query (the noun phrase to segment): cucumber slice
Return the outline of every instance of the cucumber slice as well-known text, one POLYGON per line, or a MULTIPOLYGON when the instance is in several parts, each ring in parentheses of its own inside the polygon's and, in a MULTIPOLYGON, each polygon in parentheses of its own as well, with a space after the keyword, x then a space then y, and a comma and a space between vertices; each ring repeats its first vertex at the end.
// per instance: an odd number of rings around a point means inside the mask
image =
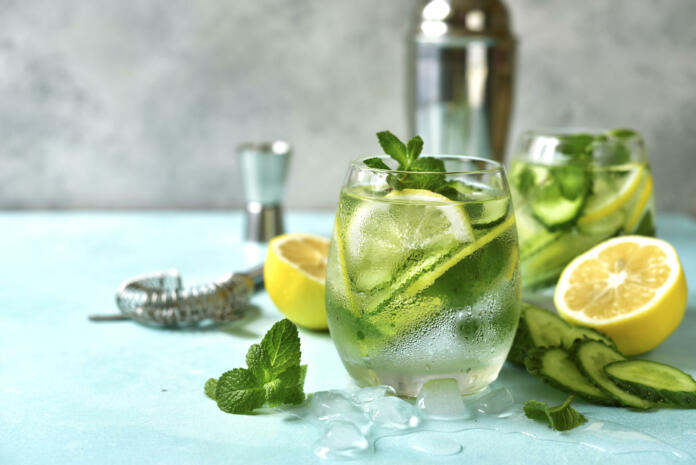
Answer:
POLYGON ((592 329, 571 325, 553 312, 523 302, 518 328, 508 359, 514 363, 523 364, 528 352, 534 348, 549 347, 562 347, 569 349, 577 339, 592 339, 606 342, 610 347, 615 347, 612 340, 592 329))
POLYGON ((571 358, 567 350, 559 347, 551 348, 537 348, 530 351, 525 361, 525 365, 530 374, 537 376, 547 383, 559 389, 569 393, 574 393, 592 402, 608 405, 616 405, 615 400, 593 384, 581 373, 571 358))
POLYGON ((618 349, 614 341, 607 336, 602 334, 595 329, 579 326, 573 326, 563 339, 563 347, 567 349, 571 348, 575 341, 580 340, 587 339, 600 341, 604 343, 608 346, 618 351, 618 349))
POLYGON ((522 260, 532 255, 557 239, 562 233, 559 231, 550 231, 534 217, 529 206, 525 205, 515 205, 517 225, 520 247, 520 256, 522 260))
POLYGON ((611 363, 605 366, 604 370, 607 375, 617 386, 642 398, 655 402, 663 402, 684 408, 696 408, 696 381, 689 375, 674 367, 657 362, 645 360, 626 360, 611 363))
POLYGON ((473 228, 478 229, 486 229, 501 223, 507 216, 509 208, 509 198, 501 198, 499 199, 492 199, 481 202, 481 210, 479 214, 475 215, 470 212, 470 222, 473 228))
POLYGON ((622 405, 642 409, 648 409, 656 406, 655 402, 644 399, 622 389, 611 380, 604 371, 604 367, 610 363, 626 360, 619 352, 599 341, 587 340, 575 342, 571 350, 572 357, 580 371, 591 381, 608 395, 612 397, 622 405))
POLYGON ((550 228, 559 228, 569 224, 575 220, 580 214, 585 203, 586 198, 586 194, 580 195, 573 199, 569 199, 564 196, 560 184, 554 182, 540 186, 534 190, 530 196, 529 203, 535 217, 545 225, 550 228))

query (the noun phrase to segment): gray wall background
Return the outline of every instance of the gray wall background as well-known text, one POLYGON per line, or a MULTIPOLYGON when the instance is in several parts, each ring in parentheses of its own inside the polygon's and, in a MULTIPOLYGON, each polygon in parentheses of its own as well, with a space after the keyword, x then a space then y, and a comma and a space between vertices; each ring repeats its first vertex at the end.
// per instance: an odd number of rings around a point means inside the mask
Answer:
MULTIPOLYGON (((224 208, 241 206, 243 197, 233 147, 246 140, 284 138, 296 145, 287 192, 287 206, 333 208, 349 159, 377 151, 375 131, 388 128, 405 137, 404 78, 404 42, 410 13, 419 0, 0 0, 0 208, 224 208)), ((696 213, 696 0, 507 0, 520 41, 519 72, 511 138, 527 127, 558 125, 597 126, 633 126, 644 133, 651 154, 659 209, 696 213)))

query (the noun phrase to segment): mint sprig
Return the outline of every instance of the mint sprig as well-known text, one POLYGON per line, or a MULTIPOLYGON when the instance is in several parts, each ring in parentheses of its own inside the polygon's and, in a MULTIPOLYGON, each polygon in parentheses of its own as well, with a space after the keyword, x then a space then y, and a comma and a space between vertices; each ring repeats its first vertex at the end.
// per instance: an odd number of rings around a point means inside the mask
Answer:
POLYGON ((532 400, 526 401, 523 408, 526 416, 533 420, 546 423, 555 430, 560 431, 564 431, 572 429, 585 423, 587 419, 570 405, 575 395, 571 394, 564 403, 558 406, 550 408, 543 402, 532 400))
POLYGON ((206 381, 204 388, 206 395, 215 401, 222 411, 235 414, 250 414, 256 409, 266 405, 273 407, 285 404, 300 404, 305 397, 303 388, 307 367, 300 364, 301 357, 300 342, 296 325, 285 319, 274 324, 259 344, 253 344, 249 349, 246 356, 247 368, 236 368, 222 374, 218 380, 212 378, 206 381))
MULTIPOLYGON (((405 144, 389 131, 382 131, 377 133, 379 143, 385 153, 398 163, 397 171, 412 172, 414 174, 406 173, 396 175, 392 174, 387 179, 388 184, 393 188, 399 190, 410 188, 415 189, 426 189, 436 192, 444 186, 445 178, 444 174, 446 170, 443 160, 431 157, 420 157, 423 147, 423 139, 419 136, 415 136, 405 144)), ((378 157, 374 157, 363 161, 368 167, 379 169, 390 169, 383 160, 378 157)))

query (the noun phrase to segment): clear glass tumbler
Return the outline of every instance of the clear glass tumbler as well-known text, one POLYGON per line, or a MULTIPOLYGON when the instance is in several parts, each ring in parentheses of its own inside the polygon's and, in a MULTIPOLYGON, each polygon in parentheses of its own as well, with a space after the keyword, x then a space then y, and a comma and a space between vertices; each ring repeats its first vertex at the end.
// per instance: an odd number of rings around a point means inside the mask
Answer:
POLYGON ((584 130, 550 129, 528 131, 522 134, 517 143, 510 166, 510 179, 517 220, 524 295, 542 295, 555 284, 562 270, 575 257, 608 238, 624 234, 655 235, 654 219, 653 184, 642 137, 632 130, 584 130))
MULTIPOLYGON (((432 379, 456 379, 463 394, 480 391, 497 377, 512 343, 518 322, 521 296, 518 245, 513 209, 504 169, 499 163, 483 159, 459 156, 435 156, 444 162, 446 172, 419 173, 369 168, 361 158, 352 162, 340 196, 328 262, 326 289, 327 315, 331 335, 347 371, 361 385, 391 384, 401 396, 416 396, 424 383, 432 379)), ((380 157, 389 165, 389 158, 380 157)))

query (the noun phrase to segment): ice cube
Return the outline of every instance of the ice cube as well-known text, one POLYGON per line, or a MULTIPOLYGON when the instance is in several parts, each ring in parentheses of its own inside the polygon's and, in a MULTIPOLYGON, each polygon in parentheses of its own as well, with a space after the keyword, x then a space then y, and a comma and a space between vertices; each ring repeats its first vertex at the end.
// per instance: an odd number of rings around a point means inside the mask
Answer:
POLYGON ((368 431, 370 421, 369 417, 359 406, 354 403, 349 395, 345 392, 332 390, 333 391, 321 391, 313 394, 310 403, 310 412, 315 418, 321 422, 325 422, 335 420, 339 420, 352 423, 359 429, 364 432, 368 431))
POLYGON ((417 407, 423 411, 426 415, 437 418, 444 418, 448 419, 461 418, 467 418, 471 416, 471 412, 466 407, 462 399, 458 383, 454 378, 437 379, 426 382, 419 391, 416 403, 417 407))
POLYGON ((333 459, 349 457, 355 457, 370 451, 370 443, 357 426, 351 423, 343 421, 331 421, 328 422, 323 434, 314 444, 313 449, 315 454, 324 459, 333 459))
POLYGON ((359 405, 363 405, 383 397, 396 395, 396 391, 392 386, 384 385, 380 385, 378 386, 364 387, 352 393, 352 400, 359 405))
POLYGON ((406 401, 399 398, 390 396, 377 399, 367 404, 366 409, 369 416, 373 423, 373 426, 381 429, 402 430, 416 427, 420 422, 420 413, 416 407, 406 401))
POLYGON ((504 387, 500 387, 482 395, 475 400, 475 407, 478 412, 485 414, 490 414, 504 416, 509 413, 514 403, 513 397, 510 391, 504 387))

